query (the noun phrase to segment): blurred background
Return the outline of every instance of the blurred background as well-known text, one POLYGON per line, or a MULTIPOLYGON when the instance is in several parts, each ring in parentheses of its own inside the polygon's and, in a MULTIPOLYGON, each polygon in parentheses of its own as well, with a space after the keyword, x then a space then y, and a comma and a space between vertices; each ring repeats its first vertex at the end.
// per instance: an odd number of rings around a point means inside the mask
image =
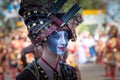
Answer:
MULTIPOLYGON (((78 25, 76 29, 77 38, 76 42, 69 41, 68 47, 68 56, 66 60, 66 62, 74 67, 78 66, 78 67, 81 72, 81 76, 82 80, 112 80, 114 79, 108 78, 107 79, 104 75, 105 70, 104 67, 104 63, 103 58, 106 56, 104 56, 107 52, 106 50, 107 46, 107 42, 116 34, 115 39, 116 37, 116 41, 112 41, 113 44, 115 42, 117 57, 115 55, 116 63, 115 61, 116 66, 115 68, 116 72, 115 76, 115 80, 120 80, 119 69, 120 71, 120 56, 119 52, 120 48, 120 20, 120 0, 68 0, 67 2, 62 8, 66 11, 71 7, 73 3, 77 1, 78 4, 82 7, 80 11, 78 13, 82 14, 83 19, 83 23, 78 25), (91 69, 93 73, 91 75, 91 69), (117 71, 116 69, 117 66, 117 71)), ((35 59, 36 55, 35 52, 40 52, 40 46, 36 49, 31 43, 27 36, 27 30, 22 18, 19 16, 18 11, 20 7, 20 1, 22 0, 0 0, 0 80, 14 80, 17 74, 19 74, 25 66, 35 59), (25 53, 30 53, 28 54, 25 53)))

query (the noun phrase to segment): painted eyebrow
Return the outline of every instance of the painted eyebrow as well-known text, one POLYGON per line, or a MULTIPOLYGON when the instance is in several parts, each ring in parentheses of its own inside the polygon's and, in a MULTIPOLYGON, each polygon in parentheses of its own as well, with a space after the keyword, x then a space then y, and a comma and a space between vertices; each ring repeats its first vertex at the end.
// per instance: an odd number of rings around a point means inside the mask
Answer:
POLYGON ((67 32, 66 31, 64 35, 67 35, 68 37, 69 33, 67 32))
POLYGON ((56 33, 51 34, 55 36, 56 35, 58 35, 58 33, 54 32, 56 33))
MULTIPOLYGON (((60 35, 56 32, 55 32, 53 33, 51 34, 53 35, 60 35)), ((69 35, 68 32, 64 32, 65 34, 63 35, 69 35)))

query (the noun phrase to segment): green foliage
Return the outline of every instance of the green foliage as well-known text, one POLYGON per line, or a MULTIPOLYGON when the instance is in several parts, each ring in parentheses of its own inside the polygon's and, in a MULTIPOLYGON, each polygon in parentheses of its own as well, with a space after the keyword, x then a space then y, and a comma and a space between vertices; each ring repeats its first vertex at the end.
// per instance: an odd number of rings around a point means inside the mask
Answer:
POLYGON ((102 2, 101 4, 102 0, 81 0, 80 3, 82 5, 83 9, 100 9, 104 7, 102 5, 101 7, 102 2))
MULTIPOLYGON (((104 7, 104 3, 103 5, 102 0, 67 0, 67 2, 65 3, 63 7, 62 7, 65 12, 69 10, 70 8, 70 6, 71 8, 74 3, 77 3, 82 7, 78 13, 81 13, 83 11, 81 10, 88 9, 103 9, 104 7)), ((58 0, 54 0, 56 1, 58 0)))
POLYGON ((11 0, 2 0, 2 5, 1 5, 3 9, 7 9, 8 5, 10 4, 11 0))
MULTIPOLYGON (((102 3, 102 0, 67 0, 67 1, 63 7, 63 8, 66 12, 75 2, 79 4, 82 8, 83 9, 100 9, 104 7, 102 3)), ((55 1, 56 1, 57 0, 55 0, 55 1)), ((81 11, 80 10, 80 12, 81 12, 81 11)))
POLYGON ((84 32, 84 31, 88 31, 92 34, 93 34, 94 28, 92 25, 85 25, 82 24, 78 25, 78 29, 77 27, 78 31, 77 29, 78 33, 77 31, 78 34, 84 32))
MULTIPOLYGON (((0 26, 0 33, 1 31, 5 34, 7 33, 11 30, 11 26, 7 23, 9 22, 5 22, 4 19, 5 17, 2 15, 0 15, 0 19, 2 24, 0 26), (4 30, 6 31, 3 31, 4 30)), ((10 5, 11 0, 2 0, 2 4, 0 6, 1 7, 3 11, 7 10, 9 3, 10 5)))
MULTIPOLYGON (((81 7, 80 2, 80 0, 67 0, 67 2, 62 6, 64 7, 62 7, 65 12, 66 12, 76 3, 78 3, 81 7)), ((81 9, 80 11, 77 13, 81 13, 81 9)))

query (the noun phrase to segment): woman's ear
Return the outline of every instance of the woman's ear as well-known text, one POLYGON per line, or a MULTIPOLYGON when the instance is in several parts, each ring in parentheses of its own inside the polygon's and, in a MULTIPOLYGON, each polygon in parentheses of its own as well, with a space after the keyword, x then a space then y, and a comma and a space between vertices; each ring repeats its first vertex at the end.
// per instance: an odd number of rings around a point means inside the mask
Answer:
POLYGON ((47 41, 46 41, 41 44, 43 44, 42 47, 43 48, 48 46, 47 41))

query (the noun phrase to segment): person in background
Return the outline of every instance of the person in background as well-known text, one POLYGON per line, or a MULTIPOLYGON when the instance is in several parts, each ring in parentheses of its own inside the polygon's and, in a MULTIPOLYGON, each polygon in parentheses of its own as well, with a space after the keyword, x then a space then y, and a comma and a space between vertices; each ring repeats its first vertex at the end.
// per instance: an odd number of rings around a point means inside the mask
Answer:
POLYGON ((0 80, 5 80, 5 74, 7 74, 8 76, 9 72, 9 68, 8 61, 7 56, 8 58, 7 54, 8 54, 7 46, 5 42, 5 38, 4 40, 5 36, 3 35, 2 37, 0 34, 0 80))
POLYGON ((118 50, 116 54, 115 53, 116 63, 116 67, 117 65, 119 72, 120 70, 120 34, 118 32, 118 35, 117 42, 118 40, 117 45, 117 50, 118 50))
POLYGON ((102 55, 106 58, 103 59, 105 72, 105 77, 109 77, 112 79, 110 80, 115 80, 115 75, 116 63, 115 54, 116 54, 118 50, 117 48, 118 44, 117 46, 118 43, 117 38, 118 31, 116 26, 111 26, 111 28, 109 32, 108 33, 109 38, 106 44, 105 50, 106 48, 104 55, 102 55))
POLYGON ((34 60, 39 58, 41 56, 42 50, 41 46, 36 47, 32 44, 29 45, 25 47, 21 50, 21 56, 18 62, 18 72, 20 72, 29 64, 34 60))
MULTIPOLYGON (((38 46, 40 45, 42 49, 42 54, 39 58, 34 60, 33 62, 26 66, 26 67, 16 78, 16 80, 77 80, 77 78, 76 69, 73 67, 65 63, 64 59, 67 45, 70 39, 75 40, 76 38, 74 28, 77 26, 71 26, 70 22, 68 25, 69 20, 71 20, 67 17, 71 17, 73 19, 75 13, 79 11, 80 7, 77 3, 71 8, 67 15, 65 15, 66 13, 62 10, 56 11, 62 5, 67 1, 65 0, 59 0, 56 2, 54 2, 54 0, 32 0, 22 0, 20 6, 19 14, 24 18, 24 21, 27 26, 28 32, 28 36, 34 46, 38 46), (63 57, 63 60, 62 59, 63 57)), ((83 17, 79 17, 79 21, 77 20, 75 20, 79 22, 75 23, 78 25, 81 21, 81 18, 83 17)))
POLYGON ((15 79, 16 75, 17 68, 18 64, 17 62, 18 60, 18 56, 20 52, 21 48, 20 44, 22 44, 20 42, 21 38, 17 35, 12 37, 11 38, 10 42, 9 45, 10 43, 8 50, 8 55, 7 53, 8 58, 9 66, 11 73, 11 79, 15 79))
POLYGON ((28 46, 23 48, 21 51, 21 56, 18 62, 18 72, 21 72, 28 64, 26 60, 26 54, 28 58, 30 56, 27 54, 30 54, 33 59, 34 57, 34 44, 33 46, 32 44, 28 46))
POLYGON ((4 67, 3 67, 5 62, 6 56, 5 57, 6 53, 6 46, 2 38, 0 36, 0 80, 4 80, 4 67))
POLYGON ((77 50, 78 46, 79 43, 78 43, 74 41, 74 42, 70 40, 68 43, 67 50, 67 54, 66 52, 67 55, 66 60, 65 60, 67 64, 68 64, 75 68, 77 72, 77 74, 79 78, 78 80, 81 80, 80 67, 79 65, 77 53, 76 53, 78 49, 77 50))

